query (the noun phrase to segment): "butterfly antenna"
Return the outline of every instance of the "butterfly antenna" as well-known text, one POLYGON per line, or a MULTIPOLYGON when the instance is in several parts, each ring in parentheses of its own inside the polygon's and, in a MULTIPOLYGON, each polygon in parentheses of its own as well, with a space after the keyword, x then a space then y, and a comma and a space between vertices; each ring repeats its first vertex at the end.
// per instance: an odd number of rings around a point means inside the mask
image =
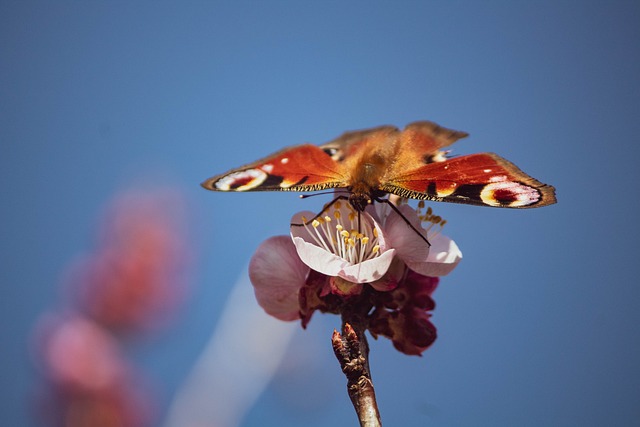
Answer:
MULTIPOLYGON (((333 191, 332 189, 332 191, 320 192, 321 193, 305 194, 299 195, 300 199, 304 199, 315 196, 330 194, 333 194, 340 190, 333 191)), ((342 197, 346 197, 344 196, 339 196, 342 197)))
POLYGON ((427 238, 421 233, 419 231, 402 213, 392 202, 387 199, 385 199, 377 198, 376 201, 381 203, 385 203, 391 207, 404 221, 414 232, 420 236, 420 238, 424 240, 430 248, 431 245, 427 238))

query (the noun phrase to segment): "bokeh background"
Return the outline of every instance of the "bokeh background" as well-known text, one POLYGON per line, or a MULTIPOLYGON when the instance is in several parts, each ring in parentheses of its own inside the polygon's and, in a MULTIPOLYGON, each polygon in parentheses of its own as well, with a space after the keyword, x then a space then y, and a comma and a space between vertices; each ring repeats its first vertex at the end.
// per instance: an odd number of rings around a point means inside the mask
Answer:
MULTIPOLYGON (((385 338, 372 343, 372 370, 385 425, 425 426, 565 426, 636 425, 640 416, 640 263, 638 213, 640 105, 640 4, 636 1, 507 1, 139 2, 1 1, 0 8, 0 173, 2 188, 0 227, 0 418, 5 426, 39 425, 37 400, 44 381, 33 330, 45 314, 68 306, 66 272, 77 256, 94 250, 96 233, 112 200, 129 188, 177 191, 182 199, 189 252, 187 297, 169 324, 125 344, 125 352, 155 394, 155 425, 164 425, 178 393, 220 321, 234 283, 249 287, 243 275, 252 252, 268 236, 286 233, 291 213, 320 207, 325 197, 301 201, 293 194, 215 194, 198 187, 202 180, 287 146, 305 142, 322 143, 347 130, 426 119, 472 134, 454 147, 454 154, 495 151, 542 181, 556 186, 559 204, 539 210, 514 211, 440 204, 433 207, 449 221, 444 231, 460 245, 465 259, 437 290, 434 320, 440 335, 434 346, 420 358, 401 355, 385 338)), ((306 332, 295 330, 274 378, 240 416, 242 426, 356 425, 356 419, 328 341, 339 318, 317 314, 306 332)), ((267 359, 287 340, 252 338, 245 347, 267 359)), ((199 393, 212 407, 232 405, 232 395, 199 393)), ((267 323, 266 316, 244 323, 246 335, 267 323)), ((248 291, 237 306, 250 311, 256 304, 248 291)))

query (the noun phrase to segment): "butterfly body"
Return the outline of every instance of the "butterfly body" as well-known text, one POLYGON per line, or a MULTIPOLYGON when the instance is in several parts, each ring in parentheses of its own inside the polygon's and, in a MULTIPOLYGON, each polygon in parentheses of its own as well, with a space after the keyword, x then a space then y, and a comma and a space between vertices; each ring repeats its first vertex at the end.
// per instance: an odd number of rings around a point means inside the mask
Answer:
POLYGON ((349 193, 349 201, 356 210, 361 211, 369 204, 390 193, 400 197, 497 207, 524 208, 545 206, 556 202, 553 187, 542 183, 527 175, 511 163, 494 154, 481 153, 447 159, 442 149, 468 134, 441 127, 431 122, 424 121, 410 124, 402 131, 392 126, 384 126, 366 130, 349 132, 321 146, 306 144, 287 148, 258 161, 213 177, 202 183, 204 188, 215 191, 315 191, 340 187, 349 193))

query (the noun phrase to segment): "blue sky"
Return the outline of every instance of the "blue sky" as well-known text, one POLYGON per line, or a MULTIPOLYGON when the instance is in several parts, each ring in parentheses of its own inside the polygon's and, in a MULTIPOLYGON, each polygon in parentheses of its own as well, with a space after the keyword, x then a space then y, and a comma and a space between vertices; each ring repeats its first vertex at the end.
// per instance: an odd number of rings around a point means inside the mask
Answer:
MULTIPOLYGON (((455 155, 486 151, 499 153, 535 177, 556 187, 559 204, 543 209, 517 211, 439 204, 433 208, 448 220, 445 231, 462 249, 465 259, 435 292, 438 339, 422 358, 403 356, 384 339, 372 343, 372 369, 384 423, 391 425, 477 426, 516 425, 631 425, 639 419, 640 377, 638 209, 640 106, 640 9, 637 2, 510 1, 400 2, 17 2, 2 0, 0 6, 0 177, 3 183, 0 223, 1 276, 0 313, 0 411, 4 425, 33 425, 27 400, 39 382, 27 353, 29 334, 41 313, 59 304, 61 274, 74 256, 90 248, 98 216, 112 195, 139 182, 182 189, 191 206, 192 246, 197 255, 193 295, 179 322, 167 331, 132 350, 133 356, 160 388, 162 407, 166 406, 208 340, 231 289, 258 244, 270 235, 286 233, 291 213, 321 206, 323 199, 300 200, 293 194, 213 194, 198 187, 203 179, 293 144, 325 142, 347 130, 426 119, 472 134, 455 145, 455 155)), ((331 331, 340 322, 333 316, 316 316, 308 329, 292 339, 314 349, 306 382, 281 374, 245 416, 245 426, 353 425, 356 421, 328 343, 331 331)))

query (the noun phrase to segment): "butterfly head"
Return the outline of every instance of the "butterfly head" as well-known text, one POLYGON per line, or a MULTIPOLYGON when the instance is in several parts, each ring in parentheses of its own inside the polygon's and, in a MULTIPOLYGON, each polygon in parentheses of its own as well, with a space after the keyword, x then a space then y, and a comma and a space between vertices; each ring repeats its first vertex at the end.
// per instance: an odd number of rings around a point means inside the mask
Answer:
POLYGON ((351 206, 357 211, 361 212, 365 210, 367 206, 371 205, 375 201, 380 201, 387 193, 383 191, 378 190, 368 191, 358 191, 351 188, 349 192, 348 200, 351 206))
POLYGON ((354 209, 359 212, 364 211, 366 207, 372 203, 372 199, 370 195, 363 193, 351 193, 348 198, 349 202, 354 209))

